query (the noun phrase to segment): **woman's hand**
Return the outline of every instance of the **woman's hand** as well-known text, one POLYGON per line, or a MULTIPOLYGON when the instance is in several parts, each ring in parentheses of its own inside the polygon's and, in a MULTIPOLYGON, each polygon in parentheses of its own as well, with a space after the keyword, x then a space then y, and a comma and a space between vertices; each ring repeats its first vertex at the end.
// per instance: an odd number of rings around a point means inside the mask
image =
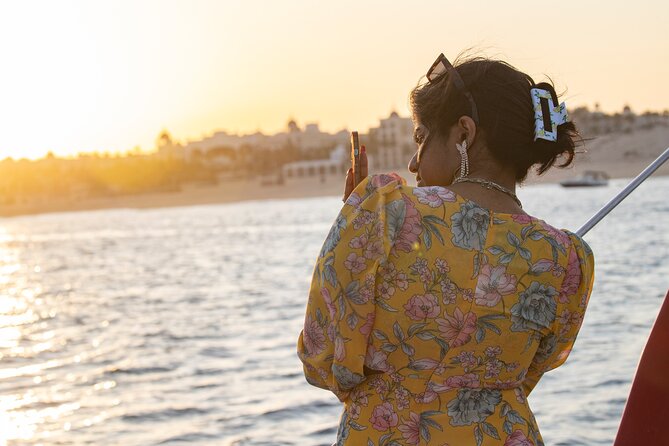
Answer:
MULTIPOLYGON (((347 172, 345 183, 345 190, 344 195, 342 201, 346 201, 353 190, 354 190, 356 186, 352 168, 349 168, 347 172)), ((368 161, 366 153, 365 146, 363 145, 360 152, 360 176, 361 180, 368 176, 368 161)))

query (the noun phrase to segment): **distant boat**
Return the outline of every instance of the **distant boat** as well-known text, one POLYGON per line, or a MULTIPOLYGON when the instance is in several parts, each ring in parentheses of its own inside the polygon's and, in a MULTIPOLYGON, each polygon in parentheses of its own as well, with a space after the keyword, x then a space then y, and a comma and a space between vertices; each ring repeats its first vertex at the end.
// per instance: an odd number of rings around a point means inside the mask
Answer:
POLYGON ((608 185, 609 176, 605 172, 601 171, 585 171, 582 176, 576 178, 565 180, 560 182, 560 185, 564 187, 583 187, 604 186, 608 185))

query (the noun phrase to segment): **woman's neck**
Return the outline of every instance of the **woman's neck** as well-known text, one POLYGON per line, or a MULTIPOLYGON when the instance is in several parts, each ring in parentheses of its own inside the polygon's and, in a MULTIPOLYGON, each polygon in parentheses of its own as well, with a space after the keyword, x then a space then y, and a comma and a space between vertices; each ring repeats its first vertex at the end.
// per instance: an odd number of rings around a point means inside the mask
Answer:
MULTIPOLYGON (((458 182, 448 186, 449 189, 483 207, 491 210, 494 212, 518 214, 524 214, 522 207, 516 202, 512 195, 493 188, 488 188, 478 183, 468 182, 458 182)), ((516 186, 515 175, 499 169, 489 169, 480 168, 476 169, 472 169, 467 177, 481 179, 491 182, 515 194, 516 186)))
POLYGON ((478 178, 493 182, 515 193, 516 188, 516 184, 515 174, 505 169, 485 167, 475 167, 470 170, 468 177, 471 178, 478 178))

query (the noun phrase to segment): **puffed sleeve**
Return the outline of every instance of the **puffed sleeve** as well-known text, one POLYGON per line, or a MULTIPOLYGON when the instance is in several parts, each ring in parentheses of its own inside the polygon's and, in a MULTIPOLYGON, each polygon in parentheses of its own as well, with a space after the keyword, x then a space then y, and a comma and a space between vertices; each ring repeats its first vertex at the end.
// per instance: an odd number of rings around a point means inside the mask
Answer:
POLYGON ((571 351, 583 321, 584 315, 591 292, 594 279, 594 257, 592 251, 585 241, 575 234, 566 231, 571 241, 565 273, 558 299, 556 316, 549 333, 542 337, 523 384, 524 394, 529 395, 543 374, 548 371, 558 367, 564 363, 571 351))
POLYGON ((369 176, 359 184, 348 199, 335 221, 325 241, 315 266, 307 303, 304 327, 298 338, 298 355, 303 364, 306 380, 312 385, 332 391, 343 402, 354 387, 365 380, 364 364, 369 336, 371 332, 375 316, 374 288, 377 269, 386 259, 390 251, 389 235, 386 223, 386 207, 392 194, 404 181, 398 177, 387 175, 369 176))

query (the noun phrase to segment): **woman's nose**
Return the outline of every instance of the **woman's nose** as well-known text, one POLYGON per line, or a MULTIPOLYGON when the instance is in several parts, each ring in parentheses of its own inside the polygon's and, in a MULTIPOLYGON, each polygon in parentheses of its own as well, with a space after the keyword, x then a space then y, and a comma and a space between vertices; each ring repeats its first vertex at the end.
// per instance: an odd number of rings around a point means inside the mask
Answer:
POLYGON ((418 169, 418 154, 416 153, 411 159, 408 166, 408 170, 412 173, 417 173, 418 169))

